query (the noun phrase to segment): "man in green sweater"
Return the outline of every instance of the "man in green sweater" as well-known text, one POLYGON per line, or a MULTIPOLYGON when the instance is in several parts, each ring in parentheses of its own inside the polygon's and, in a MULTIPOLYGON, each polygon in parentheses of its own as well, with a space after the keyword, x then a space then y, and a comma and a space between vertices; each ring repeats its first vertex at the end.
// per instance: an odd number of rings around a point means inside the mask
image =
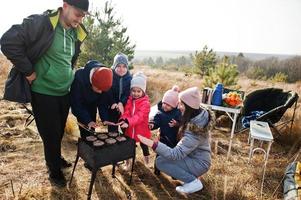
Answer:
MULTIPOLYGON (((9 76, 8 81, 12 80, 14 75, 18 73, 25 77, 30 85, 31 91, 31 103, 38 130, 44 145, 44 152, 46 164, 48 168, 50 181, 57 186, 64 187, 66 184, 66 180, 61 170, 63 168, 70 167, 71 163, 67 162, 61 155, 61 143, 70 106, 69 92, 71 84, 74 78, 73 68, 80 51, 80 46, 88 34, 81 23, 87 13, 89 5, 88 0, 63 0, 63 7, 56 10, 49 10, 39 15, 32 15, 24 19, 22 24, 12 26, 1 38, 1 49, 4 55, 12 62, 14 66, 9 76)), ((9 90, 23 91, 17 85, 13 85, 4 89, 9 90)))

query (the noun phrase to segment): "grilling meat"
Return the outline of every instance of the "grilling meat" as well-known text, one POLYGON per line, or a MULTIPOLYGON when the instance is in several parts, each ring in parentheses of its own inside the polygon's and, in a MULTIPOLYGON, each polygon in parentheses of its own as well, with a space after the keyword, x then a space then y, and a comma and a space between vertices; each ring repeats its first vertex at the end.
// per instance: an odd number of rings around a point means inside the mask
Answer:
POLYGON ((109 138, 104 141, 108 144, 112 144, 116 143, 116 140, 112 138, 109 138))
POLYGON ((102 140, 104 140, 108 138, 108 135, 104 134, 101 134, 97 135, 98 138, 102 140))
POLYGON ((118 133, 114 132, 110 132, 107 134, 111 137, 117 137, 118 133))
POLYGON ((104 142, 99 140, 97 140, 93 142, 93 145, 99 147, 104 145, 104 142))
POLYGON ((98 139, 94 136, 88 136, 87 135, 86 140, 90 142, 95 141, 98 139))
POLYGON ((118 136, 117 138, 116 136, 116 140, 120 142, 123 141, 127 140, 126 139, 126 138, 122 136, 118 136))

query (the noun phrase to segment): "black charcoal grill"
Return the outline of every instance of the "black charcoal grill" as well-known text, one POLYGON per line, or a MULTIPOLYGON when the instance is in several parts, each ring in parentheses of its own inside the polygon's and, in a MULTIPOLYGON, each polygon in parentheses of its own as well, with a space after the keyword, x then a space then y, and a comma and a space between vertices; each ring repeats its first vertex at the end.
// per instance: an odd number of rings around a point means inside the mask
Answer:
POLYGON ((80 156, 91 168, 91 179, 87 199, 91 199, 91 195, 93 187, 97 172, 101 167, 108 165, 113 165, 112 173, 112 177, 115 178, 115 168, 117 163, 128 159, 132 159, 133 164, 132 166, 129 184, 131 184, 134 165, 136 153, 136 145, 134 140, 126 136, 122 135, 127 139, 124 141, 118 142, 118 141, 114 144, 106 144, 100 147, 93 146, 93 142, 86 141, 85 139, 79 138, 77 148, 77 153, 75 162, 70 181, 70 186, 72 181, 72 180, 76 166, 80 156))

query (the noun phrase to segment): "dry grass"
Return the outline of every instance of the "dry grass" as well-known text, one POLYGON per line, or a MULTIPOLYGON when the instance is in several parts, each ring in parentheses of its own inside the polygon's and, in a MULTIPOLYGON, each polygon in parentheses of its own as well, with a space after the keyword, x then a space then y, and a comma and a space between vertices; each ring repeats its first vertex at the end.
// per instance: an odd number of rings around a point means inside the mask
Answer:
MULTIPOLYGON (((211 170, 201 178, 204 185, 204 190, 188 196, 181 195, 175 192, 175 187, 181 183, 162 174, 158 177, 153 174, 152 170, 144 166, 140 148, 138 148, 138 159, 133 177, 132 185, 128 186, 129 173, 117 168, 115 179, 111 177, 111 166, 106 167, 99 171, 93 190, 92 199, 138 199, 193 199, 197 200, 204 199, 227 199, 231 200, 242 199, 260 199, 260 188, 262 177, 263 156, 256 153, 250 164, 247 163, 249 146, 247 142, 247 133, 235 135, 230 161, 226 161, 226 152, 229 141, 229 130, 215 129, 212 135, 213 160, 211 170)), ((34 124, 25 129, 23 124, 27 116, 26 112, 18 105, 4 101, 0 101, 0 177, 0 199, 86 199, 90 177, 89 171, 84 168, 82 159, 78 164, 72 186, 61 189, 51 186, 47 178, 47 173, 43 157, 43 147, 34 124), (11 180, 14 188, 14 196, 12 191, 11 180)), ((269 200, 282 199, 282 186, 275 190, 280 183, 286 166, 292 159, 300 145, 296 143, 295 137, 300 138, 300 102, 296 116, 296 121, 292 135, 286 135, 285 139, 281 138, 273 143, 269 159, 264 183, 263 198, 269 200), (295 148, 291 148, 295 142, 295 148)), ((145 72, 148 77, 148 92, 153 104, 159 101, 166 90, 177 84, 183 89, 192 86, 201 87, 202 81, 193 76, 187 77, 178 72, 172 72, 150 69, 146 67, 136 68, 145 72)), ((67 134, 63 141, 63 154, 68 160, 75 161, 76 147, 76 139, 78 135, 75 118, 70 116, 66 130, 67 134)), ((247 93, 260 88, 273 86, 296 91, 301 94, 301 83, 291 84, 275 84, 259 81, 254 82, 241 77, 239 84, 247 93)), ((66 178, 70 180, 71 169, 64 171, 66 178)), ((3 79, 0 85, 3 89, 3 79)), ((287 112, 288 117, 293 113, 287 112)), ((152 161, 155 155, 152 154, 152 161)))
POLYGON ((189 76, 185 76, 184 73, 170 71, 155 69, 150 68, 146 66, 139 66, 134 68, 134 72, 139 71, 143 71, 148 78, 147 81, 147 93, 150 97, 152 104, 156 103, 161 100, 162 96, 163 96, 164 92, 172 88, 173 85, 178 85, 180 88, 180 90, 183 90, 193 86, 196 86, 201 87, 202 80, 198 79, 195 75, 189 76))
POLYGON ((4 77, 6 77, 9 71, 11 63, 0 53, 0 77, 2 81, 4 77))
MULTIPOLYGON (((2 91, 4 87, 4 84, 3 84, 6 79, 10 69, 11 64, 0 52, 0 90, 2 91)), ((2 98, 2 92, 0 92, 1 95, 0 98, 2 98)))

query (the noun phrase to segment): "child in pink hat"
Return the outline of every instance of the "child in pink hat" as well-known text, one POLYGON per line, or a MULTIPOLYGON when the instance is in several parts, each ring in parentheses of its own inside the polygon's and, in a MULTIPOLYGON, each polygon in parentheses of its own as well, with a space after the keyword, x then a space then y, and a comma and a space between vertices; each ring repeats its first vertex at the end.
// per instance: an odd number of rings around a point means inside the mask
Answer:
MULTIPOLYGON (((179 99, 178 97, 179 93, 179 87, 175 85, 172 89, 166 91, 162 99, 163 100, 158 103, 158 110, 153 119, 150 119, 149 126, 151 130, 154 130, 160 128, 160 142, 161 142, 172 148, 176 146, 177 142, 177 133, 178 133, 181 114, 180 110, 177 108, 179 99)), ((155 169, 154 173, 159 176, 160 172, 155 165, 154 169, 155 169)))

